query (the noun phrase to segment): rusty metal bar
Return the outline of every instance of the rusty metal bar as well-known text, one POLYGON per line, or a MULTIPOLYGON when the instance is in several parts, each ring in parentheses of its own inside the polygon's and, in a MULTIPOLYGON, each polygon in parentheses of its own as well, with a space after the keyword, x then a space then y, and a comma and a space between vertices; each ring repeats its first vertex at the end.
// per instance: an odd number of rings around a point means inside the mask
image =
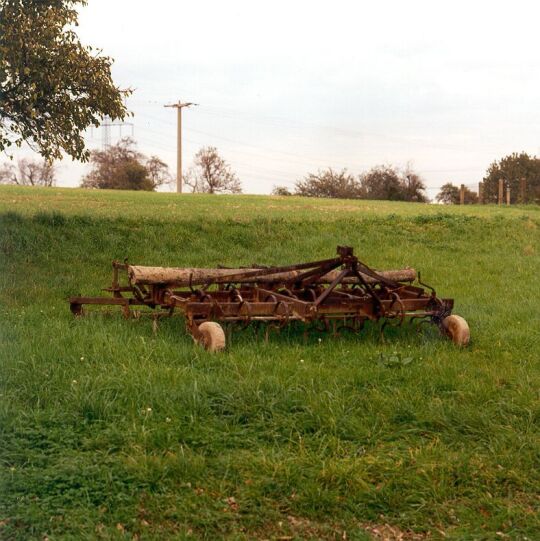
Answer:
POLYGON ((334 280, 315 301, 315 306, 319 307, 327 298, 331 294, 334 289, 351 271, 349 268, 345 268, 334 280))

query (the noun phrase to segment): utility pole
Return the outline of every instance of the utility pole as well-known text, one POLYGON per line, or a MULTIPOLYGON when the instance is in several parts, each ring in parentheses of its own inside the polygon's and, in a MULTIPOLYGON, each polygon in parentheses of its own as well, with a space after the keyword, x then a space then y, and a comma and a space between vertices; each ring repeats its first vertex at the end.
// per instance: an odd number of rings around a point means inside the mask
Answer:
POLYGON ((182 193, 182 108, 192 106, 196 106, 199 104, 188 102, 182 102, 179 99, 178 103, 165 105, 164 107, 177 108, 177 193, 182 193))
POLYGON ((519 203, 524 204, 526 200, 526 179, 527 178, 524 177, 520 178, 519 187, 519 203))
POLYGON ((480 181, 479 183, 478 192, 478 200, 479 204, 484 204, 484 182, 480 181))
POLYGON ((498 205, 502 205, 503 203, 504 183, 504 179, 500 178, 499 180, 498 189, 498 205))

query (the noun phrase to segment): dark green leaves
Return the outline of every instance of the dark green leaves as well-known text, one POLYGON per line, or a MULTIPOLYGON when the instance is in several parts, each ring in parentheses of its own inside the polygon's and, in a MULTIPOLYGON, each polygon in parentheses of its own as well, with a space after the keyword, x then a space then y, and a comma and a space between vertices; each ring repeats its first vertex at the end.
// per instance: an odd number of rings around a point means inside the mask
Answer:
POLYGON ((122 91, 114 85, 111 75, 112 60, 108 57, 97 55, 89 48, 81 44, 72 28, 77 22, 76 4, 85 5, 86 1, 66 0, 0 0, 0 152, 13 145, 19 146, 25 141, 48 160, 61 158, 63 152, 76 159, 88 159, 82 132, 92 125, 97 126, 105 114, 114 119, 122 119, 128 114, 121 98, 130 91, 122 91))

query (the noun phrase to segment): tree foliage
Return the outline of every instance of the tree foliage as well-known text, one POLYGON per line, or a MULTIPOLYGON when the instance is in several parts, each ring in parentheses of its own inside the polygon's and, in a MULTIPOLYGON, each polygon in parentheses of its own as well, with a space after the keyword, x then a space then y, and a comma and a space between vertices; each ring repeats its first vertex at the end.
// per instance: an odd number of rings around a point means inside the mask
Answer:
POLYGON ((206 193, 242 193, 241 183, 236 174, 232 171, 230 166, 219 154, 215 147, 204 147, 199 150, 194 159, 194 164, 187 173, 183 180, 186 185, 191 187, 193 192, 206 193))
POLYGON ((402 174, 401 182, 406 201, 415 202, 428 202, 429 200, 425 192, 426 188, 424 181, 419 174, 412 170, 411 166, 408 166, 402 174))
POLYGON ((39 162, 31 160, 25 158, 18 161, 17 166, 10 163, 4 163, 0 168, 0 184, 12 184, 22 186, 35 186, 50 187, 55 185, 56 181, 56 173, 54 165, 46 160, 39 162))
POLYGON ((120 91, 114 84, 111 77, 111 59, 100 55, 98 51, 82 45, 73 29, 77 24, 77 6, 86 4, 86 0, 0 0, 0 152, 13 145, 20 146, 25 141, 48 160, 61 158, 63 152, 75 159, 87 159, 90 154, 86 151, 82 131, 92 125, 97 127, 105 115, 119 119, 126 117, 126 109, 121 98, 129 92, 120 91))
POLYGON ((275 186, 272 190, 271 195, 278 196, 289 196, 293 195, 289 188, 285 186, 275 186))
POLYGON ((400 177, 398 171, 394 168, 390 166, 377 166, 360 176, 360 180, 363 198, 368 199, 381 200, 404 200, 404 195, 400 177))
POLYGON ((478 194, 467 187, 465 187, 464 190, 464 204, 478 204, 479 201, 478 194))
MULTIPOLYGON (((437 193, 436 199, 439 203, 448 204, 460 204, 460 188, 456 186, 451 183, 445 183, 441 188, 438 194, 437 193)), ((464 204, 474 204, 478 203, 478 197, 477 193, 465 187, 464 194, 464 204)))
POLYGON ((366 172, 360 175, 360 181, 362 197, 366 199, 420 202, 426 202, 427 198, 425 194, 425 185, 420 176, 409 167, 404 170, 388 165, 377 166, 366 172))
POLYGON ((169 170, 168 165, 164 162, 157 156, 152 156, 147 159, 145 164, 149 180, 150 180, 155 189, 157 187, 167 183, 171 182, 172 179, 169 170))
POLYGON ((499 179, 504 179, 504 188, 510 187, 511 204, 521 202, 528 203, 540 203, 540 159, 535 156, 531 156, 524 152, 507 155, 498 161, 493 162, 489 167, 483 179, 484 185, 484 196, 485 202, 492 203, 496 203, 498 199, 498 193, 499 179), (524 178, 526 182, 526 186, 525 201, 520 201, 520 178, 524 178))
POLYGON ((302 180, 296 181, 295 194, 307 197, 330 198, 353 199, 361 197, 361 189, 360 185, 353 175, 349 174, 345 168, 338 172, 330 168, 309 174, 302 180))
POLYGON ((90 159, 93 168, 83 179, 81 186, 85 188, 132 190, 140 190, 153 191, 159 186, 169 181, 170 177, 167 165, 156 156, 148 158, 136 150, 134 141, 130 138, 125 138, 104 150, 96 150, 92 152, 90 159))
POLYGON ((424 191, 425 186, 420 176, 409 167, 404 170, 391 166, 378 166, 362 174, 357 179, 346 170, 336 171, 331 168, 320 171, 316 174, 310 174, 296 183, 295 194, 308 197, 338 198, 351 199, 375 199, 423 202, 427 201, 424 191))
POLYGON ((439 203, 448 204, 459 204, 460 199, 459 188, 451 183, 445 183, 441 188, 438 194, 437 193, 436 199, 439 203))

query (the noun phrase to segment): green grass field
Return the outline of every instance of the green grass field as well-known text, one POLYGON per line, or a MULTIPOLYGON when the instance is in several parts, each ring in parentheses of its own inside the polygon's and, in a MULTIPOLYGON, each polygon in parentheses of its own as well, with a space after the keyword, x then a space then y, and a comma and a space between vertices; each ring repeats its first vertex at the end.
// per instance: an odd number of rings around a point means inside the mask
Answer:
POLYGON ((337 540, 400 539, 540 539, 540 394, 540 207, 450 207, 402 203, 239 196, 176 195, 0 187, 0 539, 239 539, 333 539, 337 540), (124 320, 119 313, 73 319, 66 300, 70 294, 96 294, 110 282, 110 261, 115 258, 148 265, 195 266, 288 263, 332 257, 338 244, 353 245, 359 258, 375 268, 416 267, 441 296, 456 298, 455 312, 468 319, 473 337, 470 347, 459 350, 433 330, 392 329, 383 344, 375 327, 368 328, 362 337, 316 335, 303 342, 301 329, 290 329, 263 342, 251 328, 234 335, 227 352, 215 356, 195 347, 178 317, 163 322, 154 336, 150 320, 124 320), (380 362, 395 354, 411 363, 380 362))

